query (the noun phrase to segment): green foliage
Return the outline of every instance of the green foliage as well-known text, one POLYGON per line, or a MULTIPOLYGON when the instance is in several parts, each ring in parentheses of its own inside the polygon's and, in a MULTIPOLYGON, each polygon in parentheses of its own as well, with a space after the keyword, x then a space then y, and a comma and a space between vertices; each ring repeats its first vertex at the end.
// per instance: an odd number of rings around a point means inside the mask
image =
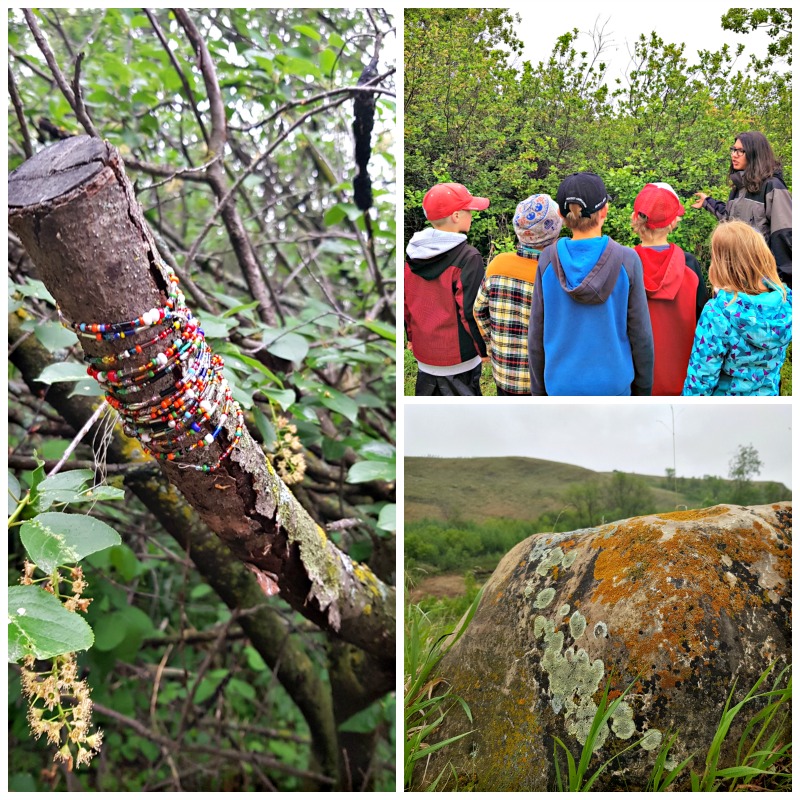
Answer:
POLYGON ((420 202, 427 188, 439 181, 460 181, 476 194, 491 198, 491 205, 475 219, 468 237, 488 261, 499 251, 511 251, 515 245, 511 223, 516 204, 534 192, 554 195, 561 180, 573 171, 592 170, 602 177, 612 198, 603 232, 628 247, 639 243, 629 224, 634 198, 647 182, 669 181, 688 210, 670 240, 694 255, 706 272, 710 262, 709 238, 717 222, 710 213, 690 208, 690 199, 699 190, 722 200, 728 196, 728 148, 738 133, 756 128, 767 136, 783 165, 784 177, 791 188, 792 156, 791 71, 773 69, 776 58, 791 61, 791 9, 731 9, 722 18, 722 28, 743 32, 764 26, 772 38, 766 58, 742 67, 737 61, 743 46, 687 55, 685 45, 666 41, 656 33, 643 31, 634 44, 625 77, 607 80, 604 53, 610 43, 595 29, 592 48, 580 47, 578 29, 566 30, 540 62, 519 62, 515 29, 501 9, 408 9, 406 14, 405 197, 404 242, 426 225, 420 202))
POLYGON ((8 661, 19 662, 26 656, 32 656, 36 659, 45 660, 67 653, 85 650, 92 646, 94 639, 92 630, 86 622, 75 613, 67 610, 57 598, 37 586, 13 586, 8 588, 9 629, 8 644, 8 661))
MULTIPOLYGON (((460 623, 446 630, 432 623, 429 617, 419 607, 410 604, 406 606, 404 646, 404 708, 405 730, 404 765, 404 785, 407 790, 411 788, 413 773, 416 764, 427 756, 469 735, 469 731, 429 745, 428 741, 449 714, 459 707, 471 723, 472 717, 468 705, 459 697, 453 694, 442 678, 431 678, 433 672, 441 660, 462 636, 477 610, 481 596, 479 591, 475 596, 460 623)), ((443 776, 444 771, 433 780, 434 787, 443 776)))
POLYGON ((751 445, 739 445, 735 454, 729 464, 729 477, 735 484, 735 501, 744 504, 753 496, 752 485, 752 479, 760 473, 763 463, 760 459, 757 450, 751 445))
MULTIPOLYGON (((640 476, 617 471, 608 475, 532 459, 491 459, 413 459, 413 469, 407 468, 406 483, 405 562, 407 571, 460 573, 466 570, 493 570, 502 557, 519 542, 536 533, 559 532, 598 525, 633 516, 674 511, 678 507, 706 507, 721 503, 748 504, 770 503, 791 499, 791 490, 773 482, 755 483, 749 480, 742 485, 733 475, 727 480, 714 476, 670 479, 666 488, 662 479, 654 476, 640 476), (519 499, 513 510, 517 517, 486 516, 486 504, 494 500, 501 487, 513 486, 514 480, 537 481, 536 497, 527 499, 522 486, 512 489, 519 499), (435 475, 448 475, 446 483, 458 497, 470 496, 470 507, 458 506, 461 515, 444 519, 418 518, 408 508, 447 507, 443 488, 435 475), (539 463, 551 479, 551 483, 536 478, 539 463), (410 481, 408 475, 428 475, 423 481, 410 481), (591 476, 583 480, 568 470, 591 476), (421 486, 428 492, 421 497, 421 486)), ((753 460, 748 448, 739 446, 744 452, 753 460)))
MULTIPOLYGON (((386 58, 395 22, 384 12, 359 9, 195 9, 188 12, 209 50, 228 127, 224 153, 210 152, 212 98, 192 46, 172 10, 108 9, 37 9, 32 12, 69 83, 76 76, 86 108, 101 136, 118 148, 163 258, 176 261, 191 309, 197 312, 212 347, 225 358, 225 373, 252 429, 280 471, 278 434, 293 424, 306 473, 297 495, 321 526, 355 518, 362 523, 332 536, 353 557, 394 564, 395 396, 395 134, 394 65, 386 58), (378 82, 370 164, 374 205, 365 215, 353 203, 352 89, 378 47, 378 82), (219 194, 204 177, 203 167, 216 157, 242 227, 230 231, 222 222, 219 194), (251 293, 240 252, 250 252, 274 306, 272 317, 251 293)), ((95 634, 95 645, 79 659, 93 681, 96 705, 140 724, 138 729, 106 717, 105 769, 71 778, 81 790, 300 791, 308 784, 298 771, 310 769, 312 736, 298 707, 275 675, 257 660, 226 605, 204 583, 188 559, 130 493, 124 468, 108 485, 68 500, 93 506, 93 519, 119 530, 125 543, 87 556, 83 564, 94 595, 86 617, 95 634), (164 734, 191 769, 168 758, 156 737, 164 734), (106 500, 125 495, 125 508, 116 510, 106 500)), ((8 103, 9 170, 59 136, 83 133, 18 8, 8 11, 9 76, 21 110, 8 103)), ((80 361, 75 336, 56 323, 54 301, 22 252, 9 253, 9 308, 54 357, 39 381, 80 395, 99 394, 80 361)), ((71 438, 48 406, 28 392, 12 369, 10 451, 24 460, 35 446, 46 459, 60 458, 71 438)), ((390 692, 356 725, 375 746, 375 766, 366 777, 380 790, 394 786, 390 692)), ((12 698, 9 716, 16 784, 51 790, 39 775, 46 764, 42 748, 28 740, 23 706, 12 698)), ((328 677, 326 648, 277 597, 270 600, 286 630, 303 637, 314 673, 328 677)), ((44 484, 17 516, 22 522, 75 494, 72 486, 44 484)), ((24 532, 57 555, 60 529, 36 520, 24 532)), ((18 504, 21 484, 37 485, 25 468, 17 467, 10 485, 18 504)), ((22 542, 14 534, 11 572, 22 566, 22 542)), ((92 448, 81 442, 71 459, 92 460, 92 448)))

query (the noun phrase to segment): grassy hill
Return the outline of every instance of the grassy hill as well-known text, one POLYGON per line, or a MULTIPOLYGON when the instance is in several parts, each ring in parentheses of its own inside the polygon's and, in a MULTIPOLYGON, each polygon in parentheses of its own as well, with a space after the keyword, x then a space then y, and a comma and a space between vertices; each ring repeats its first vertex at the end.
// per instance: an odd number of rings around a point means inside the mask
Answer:
MULTIPOLYGON (((612 473, 600 473, 573 465, 539 459, 516 457, 470 458, 447 458, 405 457, 404 462, 404 478, 405 484, 404 507, 405 522, 412 523, 425 519, 434 520, 457 519, 476 522, 499 518, 530 520, 548 512, 557 513, 566 507, 565 494, 572 485, 584 483, 593 477, 602 480, 612 473)), ((651 489, 657 511, 673 510, 678 506, 696 506, 685 494, 664 488, 665 476, 636 475, 645 481, 651 489)), ((787 488, 785 497, 791 496, 787 488)), ((754 481, 755 486, 765 485, 754 481)))

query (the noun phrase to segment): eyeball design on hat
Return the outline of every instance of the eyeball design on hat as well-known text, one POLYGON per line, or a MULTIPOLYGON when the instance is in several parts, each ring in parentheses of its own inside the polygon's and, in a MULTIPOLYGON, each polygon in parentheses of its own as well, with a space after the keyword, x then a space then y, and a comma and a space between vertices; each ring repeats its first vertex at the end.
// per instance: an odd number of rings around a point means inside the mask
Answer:
POLYGON ((549 195, 541 194, 531 196, 518 205, 513 220, 515 232, 520 242, 524 245, 535 247, 548 244, 557 237, 560 232, 563 221, 558 212, 557 206, 549 195))

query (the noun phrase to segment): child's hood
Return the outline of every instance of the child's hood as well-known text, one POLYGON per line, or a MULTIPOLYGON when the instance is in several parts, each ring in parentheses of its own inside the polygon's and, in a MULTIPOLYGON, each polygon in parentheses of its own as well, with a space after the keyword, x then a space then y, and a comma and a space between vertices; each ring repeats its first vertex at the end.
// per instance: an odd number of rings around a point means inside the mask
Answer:
POLYGON ((674 244, 670 244, 668 248, 661 250, 651 247, 640 245, 633 248, 642 260, 644 284, 648 298, 669 301, 674 300, 683 284, 684 278, 687 271, 684 252, 674 244))
POLYGON ((781 348, 791 342, 792 319, 791 290, 787 290, 787 296, 785 301, 781 292, 774 290, 757 295, 737 294, 735 300, 732 293, 722 290, 718 293, 717 298, 722 304, 723 313, 731 325, 750 346, 765 349, 781 348))
POLYGON ((574 301, 584 304, 598 304, 606 301, 616 285, 621 267, 621 261, 613 256, 608 235, 594 238, 577 240, 562 237, 555 245, 558 255, 557 276, 562 287, 574 301))
MULTIPOLYGON (((433 228, 427 228, 414 234, 407 247, 406 252, 410 262, 423 260, 429 262, 449 252, 467 240, 466 234, 437 230, 433 228)), ((415 266, 411 263, 412 271, 415 266)))

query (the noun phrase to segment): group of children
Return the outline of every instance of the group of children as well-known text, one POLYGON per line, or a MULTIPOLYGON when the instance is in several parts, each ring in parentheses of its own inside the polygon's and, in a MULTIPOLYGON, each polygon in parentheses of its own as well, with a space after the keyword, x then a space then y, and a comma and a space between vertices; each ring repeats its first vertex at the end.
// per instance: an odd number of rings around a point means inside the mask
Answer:
POLYGON ((791 337, 791 290, 780 280, 775 259, 760 232, 736 219, 718 225, 712 236, 708 277, 713 290, 710 300, 698 260, 667 239, 686 210, 674 191, 667 183, 647 183, 635 198, 631 226, 642 243, 633 248, 622 246, 601 232, 608 213, 609 198, 603 180, 592 172, 570 174, 560 185, 555 199, 545 194, 536 194, 519 203, 513 221, 518 241, 517 252, 499 254, 484 271, 482 255, 466 241, 474 211, 487 209, 490 199, 475 197, 461 184, 437 184, 424 196, 423 209, 431 227, 414 235, 408 246, 405 270, 405 324, 408 342, 418 363, 417 395, 480 395, 481 364, 488 352, 499 395, 778 395, 781 369, 791 337), (573 236, 558 238, 564 225, 573 236))

